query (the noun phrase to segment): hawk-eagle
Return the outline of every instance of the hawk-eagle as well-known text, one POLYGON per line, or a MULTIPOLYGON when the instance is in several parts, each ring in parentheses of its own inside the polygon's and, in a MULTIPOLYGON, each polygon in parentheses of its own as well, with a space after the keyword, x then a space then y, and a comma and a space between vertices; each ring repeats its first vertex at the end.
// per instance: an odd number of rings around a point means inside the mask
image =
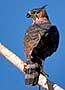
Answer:
MULTIPOLYGON (((25 52, 27 59, 27 64, 28 62, 32 62, 32 64, 33 64, 37 63, 39 66, 40 67, 42 66, 42 62, 46 60, 45 59, 49 56, 50 56, 57 50, 59 42, 59 33, 56 26, 54 24, 53 26, 49 19, 47 12, 45 8, 45 6, 41 7, 43 8, 36 8, 31 10, 27 13, 27 17, 32 19, 33 22, 32 23, 28 28, 25 34, 24 41, 24 46, 25 52)), ((39 71, 40 71, 39 67, 38 70, 39 71)))

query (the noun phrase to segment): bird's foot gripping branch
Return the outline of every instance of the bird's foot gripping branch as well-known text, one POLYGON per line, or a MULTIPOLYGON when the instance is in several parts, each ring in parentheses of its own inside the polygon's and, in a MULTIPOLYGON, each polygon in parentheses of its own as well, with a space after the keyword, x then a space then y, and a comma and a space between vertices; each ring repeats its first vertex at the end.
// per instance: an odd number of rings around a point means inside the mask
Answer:
POLYGON ((37 63, 33 63, 32 61, 28 61, 27 63, 26 61, 27 65, 24 69, 25 75, 25 84, 28 85, 32 85, 33 86, 38 84, 39 77, 40 73, 46 77, 49 76, 44 72, 42 72, 41 68, 42 69, 40 65, 37 63))
POLYGON ((27 65, 24 69, 25 75, 25 85, 31 85, 29 86, 39 85, 44 87, 45 89, 43 90, 65 90, 63 89, 59 86, 53 82, 49 80, 48 81, 48 76, 45 72, 41 72, 40 73, 41 69, 38 63, 34 63, 30 61, 29 62, 28 60, 27 65))

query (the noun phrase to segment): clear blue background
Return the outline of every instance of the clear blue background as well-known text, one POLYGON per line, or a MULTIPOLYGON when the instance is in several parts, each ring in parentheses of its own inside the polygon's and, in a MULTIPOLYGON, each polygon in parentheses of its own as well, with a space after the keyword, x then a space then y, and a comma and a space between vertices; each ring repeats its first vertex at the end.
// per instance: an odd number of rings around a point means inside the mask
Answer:
MULTIPOLYGON (((10 49, 14 52, 21 58, 25 60, 26 60, 24 52, 24 46, 23 44, 24 34, 27 28, 31 23, 31 20, 27 18, 26 17, 26 13, 30 10, 34 8, 44 6, 42 5, 48 4, 47 10, 50 18, 51 22, 57 26, 60 34, 60 40, 59 47, 56 53, 55 53, 50 57, 48 57, 45 63, 45 70, 49 75, 49 79, 55 82, 61 86, 65 88, 65 0, 47 0, 49 1, 45 0, 0 0, 0 42, 4 44, 10 49)), ((0 90, 35 90, 33 89, 38 90, 35 88, 39 88, 37 87, 29 87, 25 86, 24 78, 24 74, 18 70, 15 66, 8 62, 4 57, 0 55, 0 90)))

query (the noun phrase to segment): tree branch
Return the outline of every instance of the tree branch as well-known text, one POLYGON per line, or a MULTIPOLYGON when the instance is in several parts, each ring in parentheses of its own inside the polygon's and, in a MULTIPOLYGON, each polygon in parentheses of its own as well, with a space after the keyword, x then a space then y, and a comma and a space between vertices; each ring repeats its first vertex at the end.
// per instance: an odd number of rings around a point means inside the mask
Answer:
MULTIPOLYGON (((0 42, 0 54, 4 56, 7 60, 13 64, 21 71, 24 72, 23 69, 24 71, 24 68, 28 65, 22 61, 24 60, 22 60, 15 54, 10 50, 2 44, 0 42)), ((39 76, 38 84, 43 87, 47 90, 65 90, 59 86, 51 81, 49 80, 48 79, 48 78, 41 74, 39 76)))

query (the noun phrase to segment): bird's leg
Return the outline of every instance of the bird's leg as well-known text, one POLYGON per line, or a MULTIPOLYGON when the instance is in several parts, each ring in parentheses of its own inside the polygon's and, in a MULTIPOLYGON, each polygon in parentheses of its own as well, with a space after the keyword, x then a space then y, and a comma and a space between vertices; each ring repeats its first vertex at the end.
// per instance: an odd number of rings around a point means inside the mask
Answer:
POLYGON ((32 61, 27 61, 27 66, 24 71, 25 73, 25 83, 26 85, 30 85, 34 86, 34 85, 38 84, 39 73, 40 74, 37 70, 39 70, 39 67, 37 63, 33 63, 32 61))
MULTIPOLYGON (((38 84, 38 81, 40 73, 46 77, 47 78, 48 78, 48 74, 45 72, 44 72, 43 68, 44 64, 43 66, 44 62, 43 63, 43 64, 37 62, 33 62, 30 60, 29 60, 25 63, 27 63, 27 67, 24 69, 25 75, 25 84, 28 85, 32 85, 33 86, 38 84)), ((38 59, 39 61, 39 58, 38 59)))

